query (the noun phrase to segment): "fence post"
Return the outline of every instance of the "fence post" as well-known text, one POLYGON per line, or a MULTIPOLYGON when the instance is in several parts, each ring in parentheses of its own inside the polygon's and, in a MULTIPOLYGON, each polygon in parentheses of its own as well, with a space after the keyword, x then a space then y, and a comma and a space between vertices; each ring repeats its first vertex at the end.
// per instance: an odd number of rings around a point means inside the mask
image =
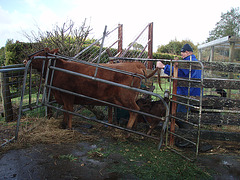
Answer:
POLYGON ((123 34, 123 25, 121 24, 117 25, 119 26, 118 29, 118 51, 119 55, 118 56, 120 57, 122 53, 122 48, 123 34))
MULTIPOLYGON (((148 59, 153 59, 153 52, 152 54, 153 48, 153 23, 154 22, 150 23, 148 29, 149 27, 148 32, 148 59)), ((152 69, 153 67, 153 63, 154 62, 150 61, 148 63, 148 69, 152 69)))
MULTIPOLYGON (((235 42, 230 41, 229 56, 229 62, 233 62, 234 58, 234 52, 235 46, 235 42)), ((230 98, 231 98, 231 89, 227 89, 227 97, 230 98)), ((228 73, 228 78, 231 79, 233 79, 233 73, 231 72, 228 73)))
POLYGON ((3 72, 1 74, 1 90, 2 102, 4 114, 5 120, 7 122, 13 121, 13 112, 11 98, 10 94, 11 96, 9 85, 9 81, 7 73, 3 72))
MULTIPOLYGON (((178 62, 174 63, 174 68, 173 77, 176 78, 178 77, 178 63, 176 63, 178 62)), ((176 117, 177 104, 176 102, 172 102, 172 115, 176 117)), ((174 133, 175 131, 175 119, 173 118, 171 118, 171 122, 170 131, 174 133)), ((177 81, 175 78, 173 81, 173 93, 171 94, 177 94, 177 81)), ((174 142, 174 138, 173 134, 170 134, 170 143, 169 141, 170 146, 173 146, 174 142)), ((173 95, 172 99, 173 101, 177 101, 177 97, 173 95)))

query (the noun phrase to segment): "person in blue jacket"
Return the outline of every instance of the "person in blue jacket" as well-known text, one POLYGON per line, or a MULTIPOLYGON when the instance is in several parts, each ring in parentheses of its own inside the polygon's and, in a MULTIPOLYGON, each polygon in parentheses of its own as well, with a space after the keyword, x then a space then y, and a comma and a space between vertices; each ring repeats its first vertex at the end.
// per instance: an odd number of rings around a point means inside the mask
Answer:
MULTIPOLYGON (((198 61, 196 57, 193 53, 193 49, 192 48, 189 44, 185 44, 182 48, 181 51, 181 55, 183 59, 183 60, 192 61, 198 61)), ((178 72, 178 77, 181 78, 189 78, 189 69, 179 69, 178 72)), ((170 75, 170 65, 164 65, 163 63, 159 62, 157 64, 158 69, 159 68, 164 69, 164 73, 170 75)), ((187 96, 188 94, 188 87, 177 87, 177 94, 187 96)), ((191 78, 194 78, 201 79, 201 70, 197 70, 193 69, 191 71, 191 78)), ((195 88, 191 87, 190 90, 190 96, 200 96, 200 88, 195 88)), ((183 105, 179 104, 178 104, 177 108, 177 112, 187 112, 187 107, 183 105)), ((172 71, 173 73, 173 68, 172 71)))

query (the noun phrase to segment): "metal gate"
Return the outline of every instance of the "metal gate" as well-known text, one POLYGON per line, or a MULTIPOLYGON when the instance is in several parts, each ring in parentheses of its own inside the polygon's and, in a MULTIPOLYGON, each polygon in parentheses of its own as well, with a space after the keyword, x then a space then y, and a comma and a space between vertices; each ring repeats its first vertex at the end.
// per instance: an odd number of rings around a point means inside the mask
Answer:
MULTIPOLYGON (((202 63, 198 61, 191 61, 191 58, 190 61, 182 60, 172 60, 168 63, 170 63, 170 75, 169 80, 171 86, 172 81, 172 89, 170 86, 172 98, 171 101, 172 103, 170 119, 171 117, 170 131, 166 132, 170 134, 170 136, 166 135, 167 139, 169 136, 169 148, 173 151, 181 155, 190 160, 192 160, 196 158, 199 152, 200 133, 200 129, 202 110, 203 83, 204 71, 204 67, 202 63), (184 141, 188 144, 195 146, 195 156, 180 150, 172 145, 177 144, 176 139, 180 139, 180 141, 184 141), (178 77, 178 69, 188 69, 189 73, 188 78, 184 78, 178 77), (190 88, 200 88, 200 96, 190 96, 190 88), (178 95, 177 91, 177 87, 187 87, 187 95, 178 95), (182 128, 175 129, 175 125, 176 121, 183 123, 188 127, 182 132, 182 128), (193 70, 201 70, 201 79, 192 78, 193 70), (194 122, 191 119, 190 115, 195 109, 198 113, 198 120, 194 122), (188 111, 185 112, 177 112, 177 106, 184 105, 188 111), (195 134, 189 134, 190 130, 195 130, 195 134)), ((165 141, 168 142, 168 140, 165 141)))
POLYGON ((113 59, 125 60, 134 61, 151 61, 154 65, 158 61, 164 62, 164 64, 170 64, 170 75, 161 78, 167 78, 169 85, 165 87, 168 88, 170 92, 170 103, 168 104, 170 111, 169 117, 170 121, 169 126, 167 129, 166 140, 166 146, 171 150, 187 159, 192 160, 196 158, 199 152, 200 130, 201 119, 202 109, 203 81, 204 74, 204 67, 202 63, 198 61, 175 60, 157 59, 130 58, 110 58, 113 59), (194 155, 185 152, 180 150, 176 148, 175 143, 176 139, 180 139, 180 140, 195 146, 195 151, 194 155), (190 134, 187 128, 183 133, 181 128, 175 129, 175 123, 176 121, 185 123, 197 132, 194 134, 190 134), (189 69, 189 74, 188 78, 179 78, 177 73, 179 69, 189 69), (186 96, 178 95, 177 92, 177 86, 182 86, 187 87, 188 91, 186 96), (200 96, 190 96, 190 87, 200 88, 200 96), (202 74, 200 79, 195 79, 191 77, 192 70, 201 70, 202 74), (193 122, 189 119, 191 119, 190 114, 192 109, 197 110, 198 114, 198 120, 193 122), (187 109, 187 113, 180 113, 176 111, 178 104, 186 106, 187 109))
MULTIPOLYGON (((116 128, 148 137, 153 138, 160 141, 159 144, 159 149, 163 142, 163 136, 165 132, 167 126, 168 120, 168 116, 165 116, 163 126, 160 137, 154 137, 143 133, 128 129, 96 119, 90 118, 74 112, 67 111, 59 107, 54 106, 53 103, 56 102, 49 99, 51 90, 52 89, 69 94, 76 96, 103 103, 107 105, 124 109, 129 111, 134 112, 162 120, 162 117, 158 117, 154 115, 134 110, 127 107, 123 107, 115 104, 98 99, 91 97, 85 96, 84 94, 80 94, 64 89, 59 88, 52 85, 52 81, 54 74, 54 72, 59 71, 70 74, 77 77, 78 76, 89 79, 93 81, 96 81, 127 89, 141 93, 147 94, 155 97, 163 101, 163 103, 166 109, 166 114, 169 115, 169 110, 168 106, 161 96, 155 93, 125 85, 99 78, 96 77, 99 68, 103 68, 108 70, 114 72, 125 74, 143 79, 144 77, 140 75, 125 71, 122 71, 99 65, 100 64, 94 64, 72 58, 59 55, 50 54, 45 57, 37 57, 35 56, 32 60, 28 61, 28 63, 26 67, 24 79, 23 90, 22 94, 24 94, 24 91, 27 77, 27 73, 30 68, 31 71, 31 61, 36 58, 40 58, 45 60, 49 60, 47 72, 43 72, 46 73, 45 82, 41 81, 42 85, 44 82, 44 86, 40 85, 39 87, 45 87, 37 92, 43 92, 42 99, 39 99, 40 95, 37 95, 38 98, 36 102, 35 106, 31 106, 32 109, 44 106, 57 109, 80 117, 110 126, 116 128), (56 62, 58 58, 60 58, 69 61, 76 61, 79 63, 86 64, 90 66, 96 67, 95 75, 91 76, 56 67, 54 62, 56 62), (49 74, 50 69, 53 72, 51 76, 49 74)), ((22 102, 20 105, 19 115, 20 114, 27 109, 22 109, 22 102)), ((19 116, 18 123, 17 122, 18 128, 20 124, 20 120, 21 116, 19 116)), ((17 130, 16 137, 19 135, 17 130)), ((44 68, 44 62, 43 65, 44 68)))

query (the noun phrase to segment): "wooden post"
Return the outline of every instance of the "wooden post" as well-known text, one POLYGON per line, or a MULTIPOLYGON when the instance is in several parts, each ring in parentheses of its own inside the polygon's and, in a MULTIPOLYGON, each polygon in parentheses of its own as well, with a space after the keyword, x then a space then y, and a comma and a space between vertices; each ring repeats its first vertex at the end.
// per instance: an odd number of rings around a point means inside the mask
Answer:
POLYGON ((198 55, 199 61, 202 61, 202 49, 199 49, 198 51, 198 55))
MULTIPOLYGON (((153 22, 149 24, 148 33, 148 59, 153 59, 153 22)), ((153 63, 154 62, 150 61, 148 63, 148 69, 152 69, 153 67, 153 63)))
POLYGON ((3 73, 5 72, 1 73, 1 91, 2 99, 3 103, 2 101, 4 111, 5 121, 8 122, 13 121, 13 112, 11 98, 10 94, 11 96, 9 85, 9 81, 7 73, 3 73))
POLYGON ((212 46, 211 49, 210 62, 214 61, 214 46, 212 46))
MULTIPOLYGON (((176 78, 178 77, 178 63, 176 63, 178 62, 174 63, 174 68, 173 77, 176 78)), ((172 109, 171 111, 173 116, 176 116, 177 104, 178 103, 172 102, 172 109)), ((171 118, 171 122, 170 131, 174 133, 175 131, 175 119, 173 118, 171 118)), ((171 94, 177 94, 177 80, 174 79, 173 82, 173 93, 171 94)), ((170 135, 170 143, 169 141, 170 146, 173 146, 174 142, 174 137, 171 133, 170 135)), ((175 95, 174 97, 173 95, 172 100, 177 101, 177 97, 175 95)))
MULTIPOLYGON (((229 56, 229 62, 233 62, 234 58, 234 52, 235 46, 235 42, 230 40, 229 56)), ((231 89, 227 89, 227 97, 230 98, 231 98, 231 89)), ((233 73, 231 72, 228 73, 228 78, 231 79, 233 79, 233 73)))

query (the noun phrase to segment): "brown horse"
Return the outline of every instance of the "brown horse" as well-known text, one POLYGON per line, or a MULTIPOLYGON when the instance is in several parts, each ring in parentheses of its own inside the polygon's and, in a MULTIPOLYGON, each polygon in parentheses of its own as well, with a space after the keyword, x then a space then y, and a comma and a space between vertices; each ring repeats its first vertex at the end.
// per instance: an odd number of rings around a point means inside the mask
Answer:
MULTIPOLYGON (((83 95, 118 105, 135 110, 139 110, 140 109, 136 103, 136 100, 138 96, 138 92, 132 90, 101 82, 90 79, 84 77, 78 76, 57 70, 55 69, 52 84, 52 86, 83 95)), ((139 62, 132 62, 130 63, 104 64, 100 64, 97 73, 96 78, 98 78, 116 83, 136 88, 139 88, 141 83, 141 78, 139 76, 146 77, 150 76, 145 76, 146 72, 146 68, 145 65, 139 62), (130 74, 116 72, 111 70, 102 68, 102 67, 106 67, 125 71, 129 72, 138 76, 129 75, 130 74)), ((98 102, 81 97, 71 94, 63 92, 58 90, 52 89, 52 93, 55 98, 56 102, 63 105, 63 109, 69 111, 73 112, 73 105, 76 104, 95 105, 100 103, 98 102)), ((57 58, 55 67, 94 77, 95 73, 96 67, 91 65, 72 61, 67 61, 61 58, 57 58)), ((58 48, 50 51, 47 47, 44 50, 29 56, 29 60, 32 59, 32 67, 36 69, 40 72, 42 72, 43 59, 36 56, 52 56, 58 52, 58 48)), ((63 122, 64 127, 72 128, 72 114, 68 113, 64 113, 64 117, 63 122)), ((131 129, 136 119, 137 115, 138 114, 130 111, 130 117, 127 126, 127 128, 131 129)), ((45 66, 45 70, 48 63, 46 61, 45 66)), ((153 75, 154 73, 150 74, 153 75)))

